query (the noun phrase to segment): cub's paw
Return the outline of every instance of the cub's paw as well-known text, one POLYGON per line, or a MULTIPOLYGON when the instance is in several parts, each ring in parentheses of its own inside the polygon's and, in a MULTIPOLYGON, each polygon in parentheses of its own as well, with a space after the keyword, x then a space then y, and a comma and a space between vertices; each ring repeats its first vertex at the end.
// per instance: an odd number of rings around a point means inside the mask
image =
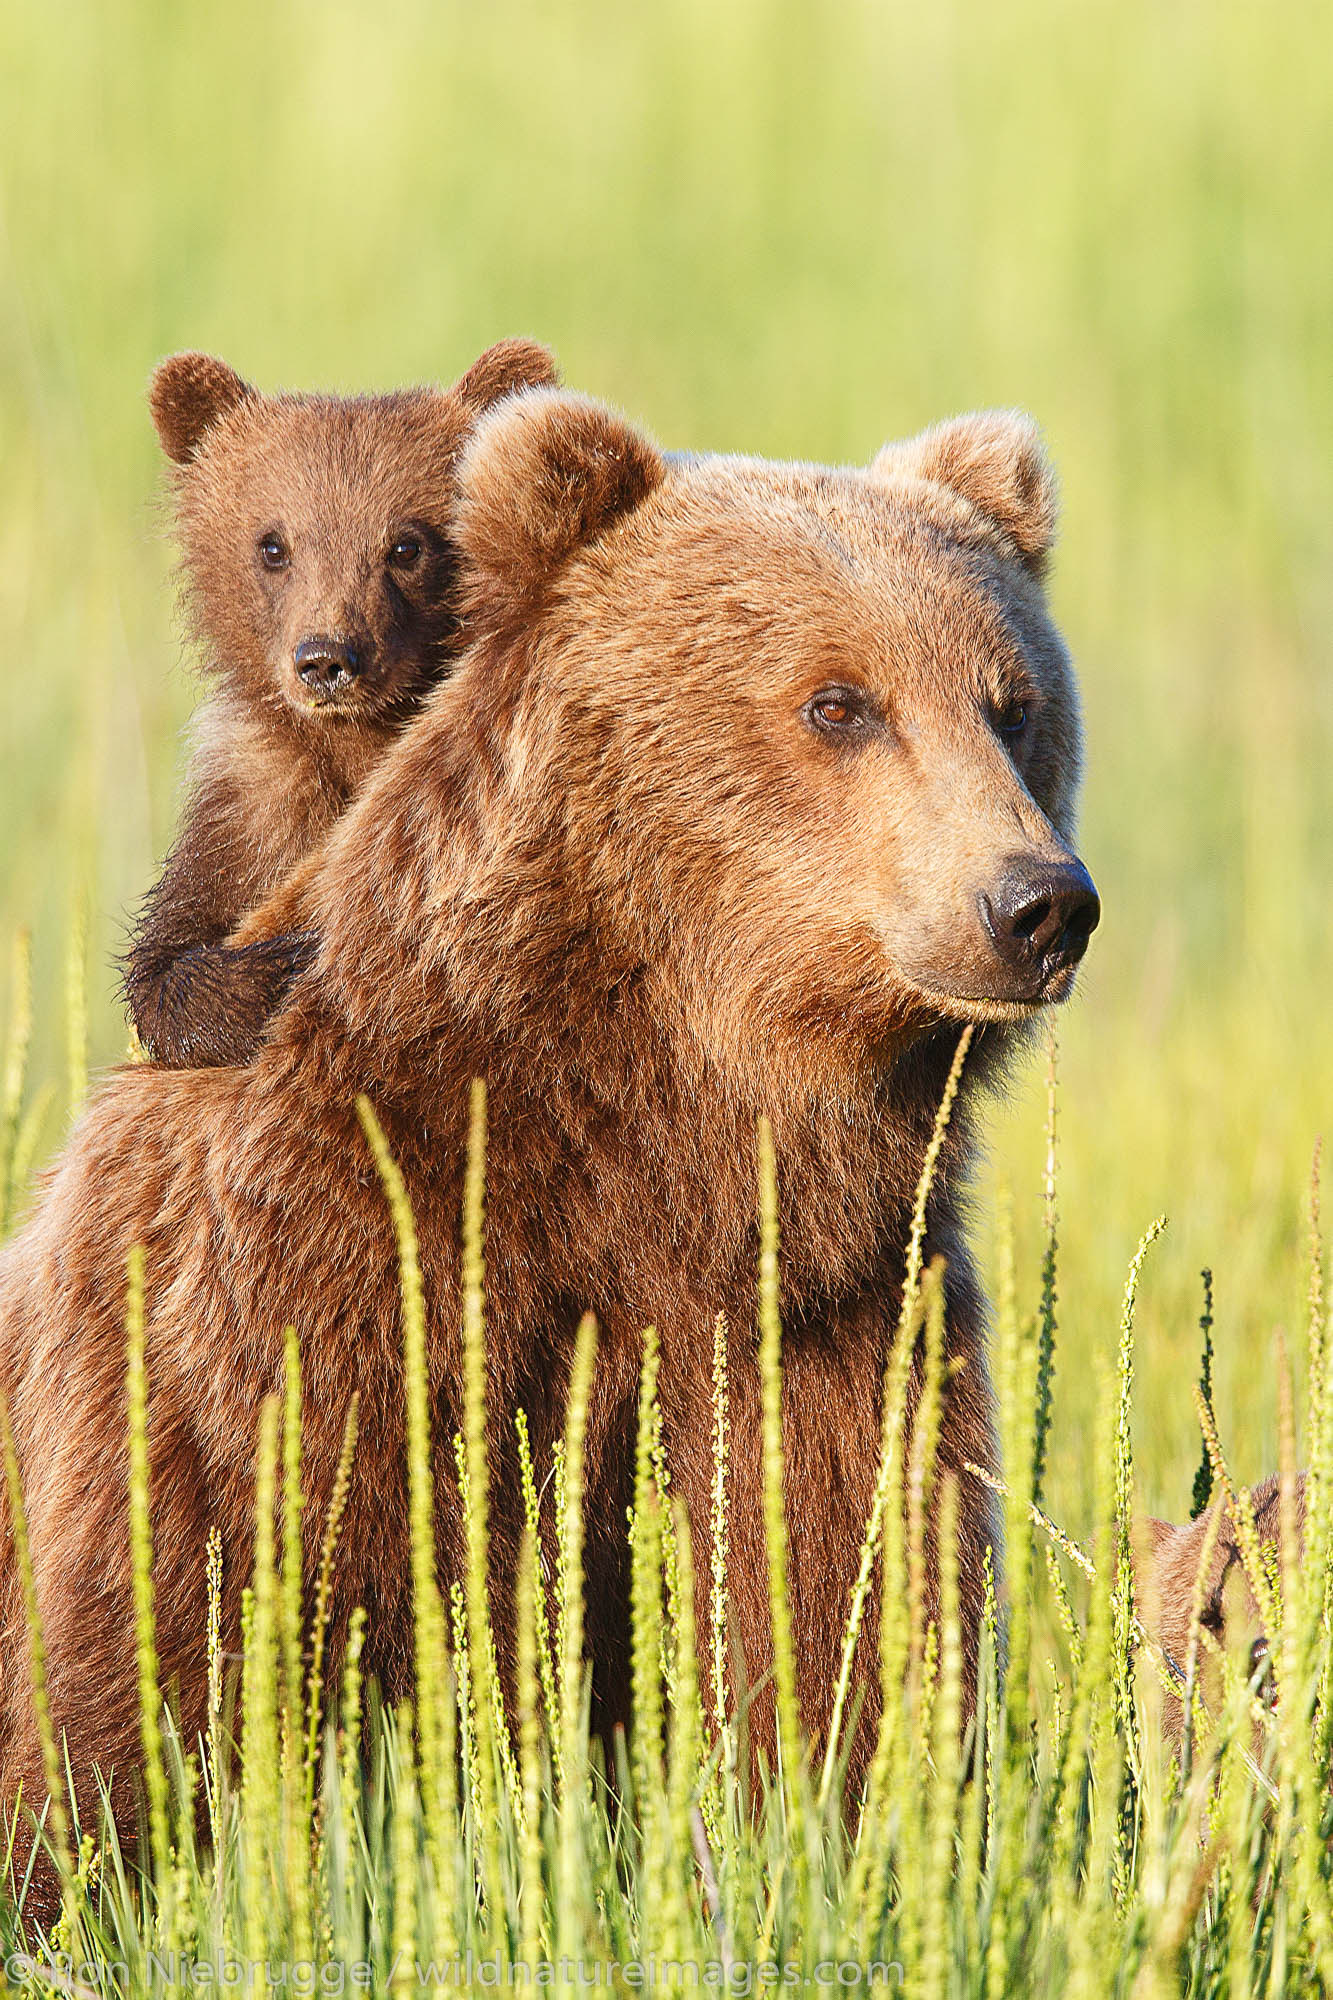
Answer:
POLYGON ((155 1005, 149 1011, 153 1027, 145 1042, 152 1057, 166 1068, 198 1068, 243 1065, 253 1058, 295 979, 313 963, 319 940, 312 933, 289 933, 236 949, 221 945, 195 948, 179 957, 160 980, 155 1005))

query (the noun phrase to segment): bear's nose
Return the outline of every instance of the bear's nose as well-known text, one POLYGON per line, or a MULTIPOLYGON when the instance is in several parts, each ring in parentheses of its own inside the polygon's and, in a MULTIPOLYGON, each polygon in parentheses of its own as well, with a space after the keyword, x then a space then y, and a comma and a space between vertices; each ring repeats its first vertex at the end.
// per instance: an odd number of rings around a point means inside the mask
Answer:
POLYGON ((1078 963, 1100 918, 1100 900, 1087 870, 1074 858, 1063 861, 1012 859, 988 893, 983 891, 979 899, 982 917, 1001 956, 1016 969, 1029 970, 1041 984, 1078 963))
POLYGON ((297 673, 302 682, 315 693, 330 693, 350 685, 361 673, 361 659, 355 647, 343 640, 332 636, 321 635, 305 639, 296 646, 293 657, 297 673))

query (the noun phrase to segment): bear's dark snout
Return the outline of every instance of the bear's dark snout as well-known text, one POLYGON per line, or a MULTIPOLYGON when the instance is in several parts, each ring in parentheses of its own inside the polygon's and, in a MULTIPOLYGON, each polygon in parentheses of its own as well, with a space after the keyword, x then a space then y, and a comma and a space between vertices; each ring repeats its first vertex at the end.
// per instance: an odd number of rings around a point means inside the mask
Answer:
POLYGON ((979 896, 982 918, 1001 958, 1031 987, 1034 998, 1051 979, 1077 965, 1100 918, 1100 900, 1086 868, 1072 857, 1066 860, 1013 858, 990 889, 979 896))
POLYGON ((294 666, 303 685, 319 698, 329 696, 349 688, 364 671, 364 652, 345 640, 327 634, 303 639, 294 650, 294 666))

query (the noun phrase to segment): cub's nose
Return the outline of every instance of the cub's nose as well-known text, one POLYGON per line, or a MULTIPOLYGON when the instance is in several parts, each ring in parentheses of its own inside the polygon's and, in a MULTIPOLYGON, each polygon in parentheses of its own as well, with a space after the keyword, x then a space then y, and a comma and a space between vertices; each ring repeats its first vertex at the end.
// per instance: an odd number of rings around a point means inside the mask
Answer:
POLYGON ((294 650, 294 664, 298 675, 304 685, 317 694, 328 694, 347 687, 357 679, 362 670, 362 661, 355 647, 343 640, 331 636, 321 635, 302 640, 294 650))
POLYGON ((1077 860, 1052 861, 1016 857, 1008 864, 990 890, 979 897, 983 919, 1002 958, 1016 969, 1026 971, 1040 984, 1077 965, 1100 918, 1100 900, 1087 870, 1077 860))

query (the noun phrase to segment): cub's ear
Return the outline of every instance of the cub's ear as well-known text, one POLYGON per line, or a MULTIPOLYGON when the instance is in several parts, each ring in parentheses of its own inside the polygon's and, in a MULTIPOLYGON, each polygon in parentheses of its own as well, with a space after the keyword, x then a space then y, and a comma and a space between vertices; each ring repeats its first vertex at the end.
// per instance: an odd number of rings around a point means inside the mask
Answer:
POLYGON ((500 341, 483 352, 456 383, 454 392, 472 412, 479 414, 507 395, 524 388, 558 387, 560 379, 555 358, 546 347, 532 340, 519 337, 500 341))
MULTIPOLYGON (((1250 1488, 1250 1500, 1260 1543, 1280 1547, 1282 1531, 1282 1504, 1280 1476, 1274 1472, 1250 1488)), ((1292 1519, 1298 1542, 1303 1543, 1306 1511, 1305 1473, 1296 1475, 1292 1494, 1293 1508, 1292 1519)))
POLYGON ((951 490, 1008 535, 1026 566, 1039 578, 1044 572, 1055 535, 1057 511, 1056 483, 1034 422, 1020 411, 994 411, 962 416, 934 427, 909 440, 884 446, 870 466, 870 477, 888 486, 908 478, 926 480, 951 490))
POLYGON ((194 457, 207 432, 227 410, 258 393, 222 361, 202 353, 186 352, 167 357, 154 371, 149 388, 150 413, 160 441, 168 457, 177 464, 186 464, 194 457))
POLYGON ((1134 1525, 1139 1555, 1156 1563, 1169 1553, 1175 1541, 1188 1533, 1188 1528, 1182 1529, 1171 1523, 1158 1518, 1144 1516, 1134 1525))
POLYGON ((498 584, 507 595, 527 598, 537 592, 564 561, 642 503, 662 483, 666 467, 656 446, 609 408, 581 395, 539 388, 503 401, 481 420, 461 460, 454 537, 477 577, 498 584))

